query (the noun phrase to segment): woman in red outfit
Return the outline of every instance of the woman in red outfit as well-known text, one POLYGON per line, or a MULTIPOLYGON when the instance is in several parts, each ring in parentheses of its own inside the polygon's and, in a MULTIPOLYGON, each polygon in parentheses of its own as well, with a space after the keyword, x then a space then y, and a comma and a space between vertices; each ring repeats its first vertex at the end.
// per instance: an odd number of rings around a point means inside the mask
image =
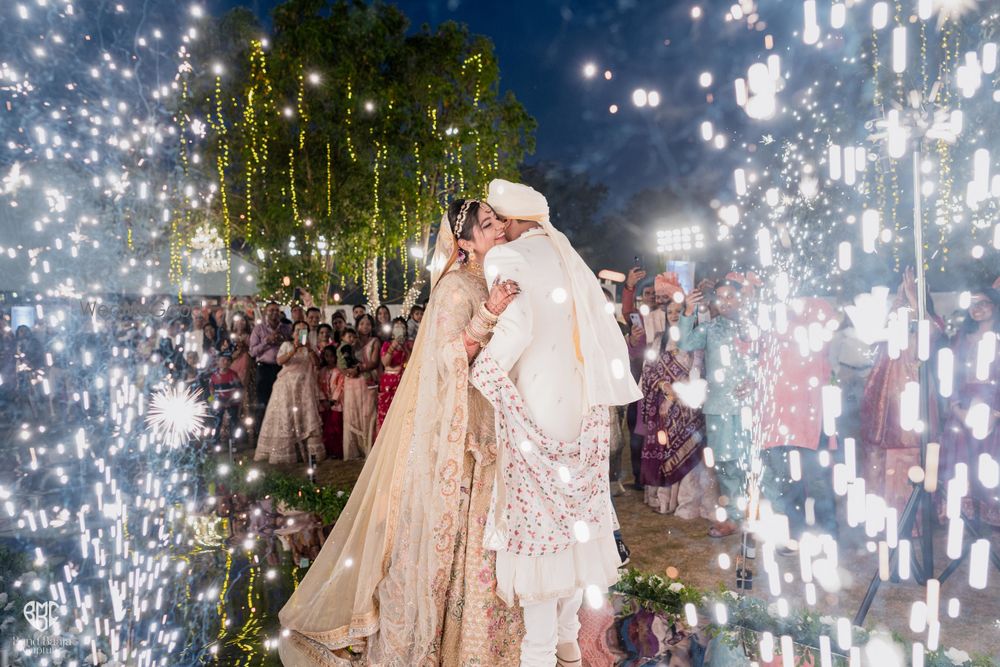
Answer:
POLYGON ((412 351, 412 341, 407 340, 407 328, 406 321, 402 318, 395 318, 392 323, 392 335, 391 339, 383 343, 381 349, 381 361, 384 371, 381 377, 378 398, 378 412, 376 436, 385 419, 400 382, 401 377, 412 351))

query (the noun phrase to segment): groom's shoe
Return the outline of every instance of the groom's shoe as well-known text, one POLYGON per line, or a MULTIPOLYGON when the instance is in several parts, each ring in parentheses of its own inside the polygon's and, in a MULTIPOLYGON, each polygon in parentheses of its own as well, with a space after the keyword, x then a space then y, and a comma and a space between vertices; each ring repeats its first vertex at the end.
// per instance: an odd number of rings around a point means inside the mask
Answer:
POLYGON ((557 667, 582 667, 582 654, 577 641, 558 644, 556 652, 557 667))
POLYGON ((616 535, 616 544, 621 562, 620 568, 628 565, 630 561, 630 549, 627 547, 622 539, 616 535))

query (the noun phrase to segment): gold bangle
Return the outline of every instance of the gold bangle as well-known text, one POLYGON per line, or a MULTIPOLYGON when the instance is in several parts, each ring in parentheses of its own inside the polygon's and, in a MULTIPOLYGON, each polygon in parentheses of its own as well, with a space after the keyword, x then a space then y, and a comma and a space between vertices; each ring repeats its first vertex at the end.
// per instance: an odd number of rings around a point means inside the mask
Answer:
POLYGON ((499 321, 499 316, 493 313, 489 310, 486 302, 484 301, 480 306, 478 314, 491 329, 499 321))
POLYGON ((483 346, 487 343, 489 337, 496 323, 496 319, 490 313, 489 315, 484 302, 470 320, 465 330, 469 338, 483 346))
POLYGON ((473 342, 478 344, 480 347, 484 347, 486 343, 486 337, 481 333, 476 331, 474 327, 472 327, 470 321, 470 326, 467 326, 464 330, 465 335, 473 342))

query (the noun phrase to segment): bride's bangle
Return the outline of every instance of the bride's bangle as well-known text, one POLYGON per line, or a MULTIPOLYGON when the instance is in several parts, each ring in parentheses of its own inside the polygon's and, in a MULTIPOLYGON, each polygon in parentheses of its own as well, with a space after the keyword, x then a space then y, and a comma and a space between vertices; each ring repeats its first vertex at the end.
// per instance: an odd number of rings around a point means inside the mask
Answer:
POLYGON ((496 316, 489 312, 484 302, 474 315, 465 329, 468 338, 481 346, 485 346, 492 331, 498 320, 496 316))
POLYGON ((481 304, 477 314, 484 322, 491 329, 495 326, 499 319, 499 315, 494 314, 489 309, 485 301, 481 303, 481 304))
POLYGON ((478 334, 474 332, 471 326, 467 326, 463 331, 464 336, 466 340, 467 345, 469 344, 477 346, 481 348, 486 346, 486 338, 481 338, 478 334))

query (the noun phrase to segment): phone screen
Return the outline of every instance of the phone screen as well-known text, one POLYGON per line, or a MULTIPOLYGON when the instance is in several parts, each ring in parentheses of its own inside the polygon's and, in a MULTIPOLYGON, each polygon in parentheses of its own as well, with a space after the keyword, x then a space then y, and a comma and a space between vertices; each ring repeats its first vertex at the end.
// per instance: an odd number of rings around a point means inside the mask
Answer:
POLYGON ((308 340, 308 336, 309 332, 305 329, 302 329, 299 333, 300 344, 305 345, 308 340))

